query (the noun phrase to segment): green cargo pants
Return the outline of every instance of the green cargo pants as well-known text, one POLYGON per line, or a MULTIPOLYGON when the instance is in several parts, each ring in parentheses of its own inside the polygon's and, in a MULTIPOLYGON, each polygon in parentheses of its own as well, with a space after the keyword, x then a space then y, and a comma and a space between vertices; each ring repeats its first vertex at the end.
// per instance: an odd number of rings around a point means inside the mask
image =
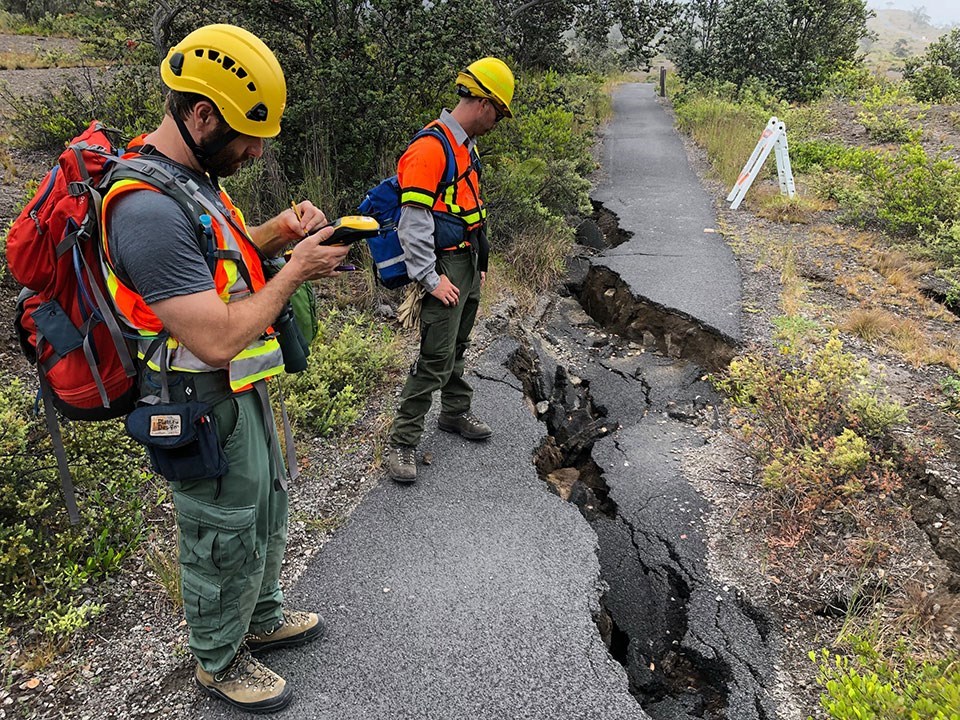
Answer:
POLYGON ((421 314, 421 340, 419 356, 404 386, 390 436, 390 444, 415 446, 419 443, 424 427, 424 419, 431 405, 433 392, 439 389, 441 393, 441 412, 448 414, 460 414, 470 410, 473 392, 470 385, 463 379, 464 357, 477 314, 480 296, 480 274, 477 269, 477 257, 474 252, 466 251, 442 252, 438 253, 437 273, 445 275, 460 291, 459 303, 453 307, 448 307, 428 293, 424 298, 421 314))
POLYGON ((214 479, 183 483, 171 483, 179 528, 179 554, 184 611, 189 629, 189 646, 202 668, 212 674, 223 670, 233 658, 247 632, 261 632, 275 626, 281 618, 283 595, 278 581, 287 537, 288 498, 286 492, 274 488, 276 461, 269 449, 260 399, 254 390, 226 397, 212 405, 220 439, 229 463, 229 471, 219 482, 214 479))

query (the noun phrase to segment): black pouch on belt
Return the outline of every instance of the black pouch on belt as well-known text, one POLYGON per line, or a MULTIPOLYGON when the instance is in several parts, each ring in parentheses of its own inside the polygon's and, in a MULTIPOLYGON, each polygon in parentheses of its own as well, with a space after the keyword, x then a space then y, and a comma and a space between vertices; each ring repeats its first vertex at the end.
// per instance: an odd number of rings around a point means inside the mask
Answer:
POLYGON ((154 470, 171 482, 185 482, 203 479, 217 479, 225 475, 228 469, 228 462, 218 439, 216 423, 209 404, 204 402, 145 405, 137 408, 126 417, 126 428, 128 433, 147 448, 154 470))

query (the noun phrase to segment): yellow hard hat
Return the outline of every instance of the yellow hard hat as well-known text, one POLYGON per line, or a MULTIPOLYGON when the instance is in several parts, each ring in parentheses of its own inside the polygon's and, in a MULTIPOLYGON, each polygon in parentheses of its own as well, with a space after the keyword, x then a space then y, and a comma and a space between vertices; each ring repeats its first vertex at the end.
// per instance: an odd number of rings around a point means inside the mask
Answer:
POLYGON ((493 57, 486 57, 472 63, 458 75, 456 82, 459 94, 466 96, 485 98, 490 99, 506 117, 513 117, 510 107, 514 92, 515 82, 514 75, 508 66, 500 59, 493 57))
POLYGON ((213 24, 194 30, 169 51, 161 66, 161 76, 164 83, 173 90, 202 95, 215 103, 229 126, 237 132, 254 137, 275 137, 280 131, 280 121, 286 105, 286 84, 281 66, 266 44, 247 30, 227 24, 213 24))

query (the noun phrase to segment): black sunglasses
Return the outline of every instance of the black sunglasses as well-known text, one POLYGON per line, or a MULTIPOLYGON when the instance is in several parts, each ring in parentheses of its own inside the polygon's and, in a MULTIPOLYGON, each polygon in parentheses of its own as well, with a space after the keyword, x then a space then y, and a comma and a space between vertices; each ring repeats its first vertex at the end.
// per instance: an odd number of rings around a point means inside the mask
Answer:
POLYGON ((495 123, 499 123, 506 115, 498 106, 495 102, 487 98, 487 100, 495 110, 495 123))

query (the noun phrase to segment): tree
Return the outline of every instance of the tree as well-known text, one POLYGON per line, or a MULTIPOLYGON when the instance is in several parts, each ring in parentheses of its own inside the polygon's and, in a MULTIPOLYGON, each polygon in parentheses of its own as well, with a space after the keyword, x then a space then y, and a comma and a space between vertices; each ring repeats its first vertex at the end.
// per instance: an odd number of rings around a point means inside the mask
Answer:
POLYGON ((857 62, 859 41, 868 34, 866 23, 871 14, 866 8, 864 0, 690 0, 686 5, 671 45, 671 54, 682 76, 689 77, 699 74, 710 79, 733 82, 739 87, 751 80, 758 80, 790 99, 809 99, 819 95, 828 76, 842 64, 857 62))
POLYGON ((894 44, 892 51, 893 55, 899 58, 906 58, 909 54, 909 42, 904 38, 898 38, 894 44))
POLYGON ((929 25, 931 21, 931 18, 924 6, 915 6, 910 12, 911 21, 918 25, 929 25))
POLYGON ((817 97, 821 94, 827 78, 843 64, 855 62, 858 58, 859 41, 869 34, 867 22, 875 13, 867 10, 865 0, 786 0, 788 23, 782 83, 790 99, 807 100, 817 97))
POLYGON ((498 20, 497 30, 504 39, 510 55, 522 66, 541 69, 562 68, 568 64, 567 52, 568 48, 564 35, 571 27, 577 15, 587 3, 583 0, 495 0, 498 20))
POLYGON ((945 102, 960 95, 960 27, 953 30, 928 46, 924 55, 906 59, 905 64, 904 75, 910 84, 912 92, 918 100, 929 102, 945 102))

